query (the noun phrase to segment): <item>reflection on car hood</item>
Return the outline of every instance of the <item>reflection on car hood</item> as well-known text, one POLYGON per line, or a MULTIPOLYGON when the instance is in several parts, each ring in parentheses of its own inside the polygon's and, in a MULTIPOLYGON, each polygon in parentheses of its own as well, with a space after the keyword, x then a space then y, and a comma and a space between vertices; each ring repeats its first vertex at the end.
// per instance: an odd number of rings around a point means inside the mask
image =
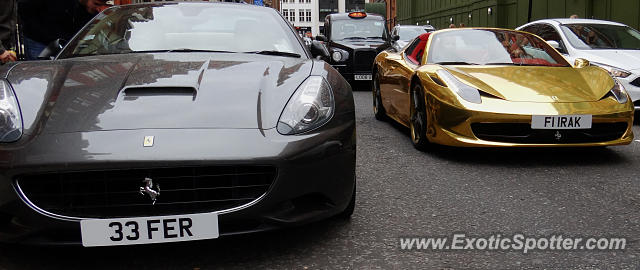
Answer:
POLYGON ((179 128, 258 128, 267 129, 275 127, 280 114, 288 99, 305 78, 309 76, 313 63, 309 59, 242 54, 196 53, 156 53, 101 56, 43 62, 24 63, 16 67, 9 76, 18 98, 23 115, 25 134, 39 126, 43 132, 52 133, 124 129, 179 128))
POLYGON ((624 69, 629 71, 634 70, 640 69, 640 50, 597 50, 580 50, 578 54, 574 55, 574 58, 584 58, 590 61, 604 64, 624 69))
POLYGON ((499 67, 463 66, 447 67, 450 72, 464 82, 475 87, 484 92, 499 98, 511 101, 532 102, 584 102, 597 101, 607 94, 613 86, 613 81, 606 71, 596 67, 589 67, 578 69, 567 67, 506 66, 499 67))

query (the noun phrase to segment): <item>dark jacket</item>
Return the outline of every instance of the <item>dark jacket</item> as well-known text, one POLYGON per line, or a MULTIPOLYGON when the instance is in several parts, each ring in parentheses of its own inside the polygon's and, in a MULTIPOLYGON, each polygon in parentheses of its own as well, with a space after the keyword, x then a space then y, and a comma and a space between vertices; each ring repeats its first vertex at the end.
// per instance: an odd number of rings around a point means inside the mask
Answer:
POLYGON ((0 54, 6 50, 10 49, 15 46, 15 27, 16 23, 15 4, 15 0, 0 0, 0 54))
POLYGON ((69 40, 94 16, 89 14, 83 6, 81 6, 78 0, 18 0, 18 12, 24 36, 41 43, 47 44, 59 38, 69 40))

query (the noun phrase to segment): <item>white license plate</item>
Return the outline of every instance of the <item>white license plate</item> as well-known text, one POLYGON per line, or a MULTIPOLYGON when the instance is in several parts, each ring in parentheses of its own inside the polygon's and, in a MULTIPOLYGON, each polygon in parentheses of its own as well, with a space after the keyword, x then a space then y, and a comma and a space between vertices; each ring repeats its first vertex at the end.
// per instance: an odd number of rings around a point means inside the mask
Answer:
POLYGON ((357 80, 372 80, 372 75, 370 74, 363 75, 361 74, 356 74, 355 76, 354 74, 354 79, 357 80))
POLYGON ((82 243, 84 247, 145 244, 154 243, 187 241, 218 238, 219 234, 217 213, 205 213, 201 214, 196 214, 165 216, 125 218, 107 219, 91 219, 81 220, 81 227, 82 243))
POLYGON ((552 116, 536 115, 532 116, 531 128, 534 129, 587 129, 591 128, 592 124, 592 115, 560 115, 552 116))

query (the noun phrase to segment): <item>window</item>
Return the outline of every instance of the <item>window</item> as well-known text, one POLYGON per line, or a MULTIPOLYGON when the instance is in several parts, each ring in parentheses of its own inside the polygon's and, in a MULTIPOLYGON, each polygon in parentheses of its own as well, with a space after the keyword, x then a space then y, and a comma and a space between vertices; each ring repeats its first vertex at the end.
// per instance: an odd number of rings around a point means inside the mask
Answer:
POLYGON ((335 20, 332 22, 330 35, 332 40, 339 40, 347 38, 378 39, 383 39, 387 35, 384 21, 355 19, 343 19, 341 20, 335 20))
POLYGON ((61 58, 91 55, 121 54, 149 51, 166 51, 186 49, 198 50, 240 52, 271 51, 282 51, 305 55, 303 48, 287 23, 277 13, 264 9, 239 9, 229 6, 210 6, 199 8, 198 12, 194 14, 191 7, 175 5, 155 6, 124 7, 116 12, 107 13, 101 18, 92 20, 78 35, 80 35, 70 42, 62 54, 61 58))
POLYGON ((306 22, 311 22, 312 20, 311 9, 306 9, 306 22))
POLYGON ((299 9, 299 21, 302 22, 306 21, 305 18, 305 10, 303 9, 299 9))
POLYGON ((559 51, 566 54, 567 52, 561 37, 554 27, 550 25, 546 24, 535 24, 537 25, 532 25, 525 28, 522 30, 524 31, 535 34, 539 36, 546 41, 555 41, 559 43, 560 47, 559 51))
POLYGON ((634 50, 638 50, 640 47, 640 32, 627 26, 623 26, 606 24, 565 24, 561 26, 561 28, 570 43, 577 49, 611 49, 634 50))
POLYGON ((320 22, 324 21, 326 16, 329 14, 334 13, 338 13, 338 0, 321 0, 323 1, 319 1, 318 6, 319 4, 319 18, 318 18, 320 22))
POLYGON ((290 9, 289 12, 290 16, 290 20, 291 22, 295 22, 296 20, 295 9, 290 9))
MULTIPOLYGON (((311 3, 311 0, 306 0, 306 3, 311 3)), ((301 1, 302 1, 303 0, 301 0, 301 1)))
POLYGON ((433 37, 429 48, 428 61, 430 63, 442 64, 453 63, 464 63, 486 65, 496 64, 503 65, 524 65, 558 67, 567 67, 571 65, 555 50, 552 49, 545 41, 527 33, 495 29, 462 29, 458 31, 451 31, 439 33, 433 37))
POLYGON ((363 0, 345 0, 345 8, 346 12, 360 11, 364 11, 365 5, 365 1, 363 0))
POLYGON ((283 9, 282 12, 283 17, 288 20, 289 20, 289 16, 288 9, 283 9))
POLYGON ((426 42, 421 40, 420 38, 416 38, 407 48, 405 51, 406 59, 413 64, 417 65, 421 62, 422 55, 424 52, 424 47, 426 46, 426 42), (415 53, 413 52, 418 48, 418 52, 415 53), (421 50, 423 52, 419 52, 421 50))

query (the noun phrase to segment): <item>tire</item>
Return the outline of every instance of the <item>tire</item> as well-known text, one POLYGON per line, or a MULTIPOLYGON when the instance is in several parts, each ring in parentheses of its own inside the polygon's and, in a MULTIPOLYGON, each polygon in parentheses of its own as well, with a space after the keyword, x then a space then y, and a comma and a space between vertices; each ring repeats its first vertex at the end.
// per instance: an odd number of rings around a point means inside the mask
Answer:
POLYGON ((426 151, 431 145, 429 141, 427 136, 428 120, 423 88, 420 84, 417 84, 412 87, 411 95, 410 118, 410 126, 411 138, 413 146, 417 149, 421 151, 426 151))
POLYGON ((337 215, 335 216, 340 219, 346 220, 350 219, 353 213, 354 213, 356 200, 356 186, 355 177, 354 179, 354 185, 351 199, 349 203, 345 209, 337 215))
POLYGON ((387 118, 386 112, 383 105, 382 106, 382 101, 379 82, 379 78, 377 72, 378 71, 374 71, 374 77, 372 83, 373 106, 374 115, 376 119, 381 121, 385 121, 387 118))

